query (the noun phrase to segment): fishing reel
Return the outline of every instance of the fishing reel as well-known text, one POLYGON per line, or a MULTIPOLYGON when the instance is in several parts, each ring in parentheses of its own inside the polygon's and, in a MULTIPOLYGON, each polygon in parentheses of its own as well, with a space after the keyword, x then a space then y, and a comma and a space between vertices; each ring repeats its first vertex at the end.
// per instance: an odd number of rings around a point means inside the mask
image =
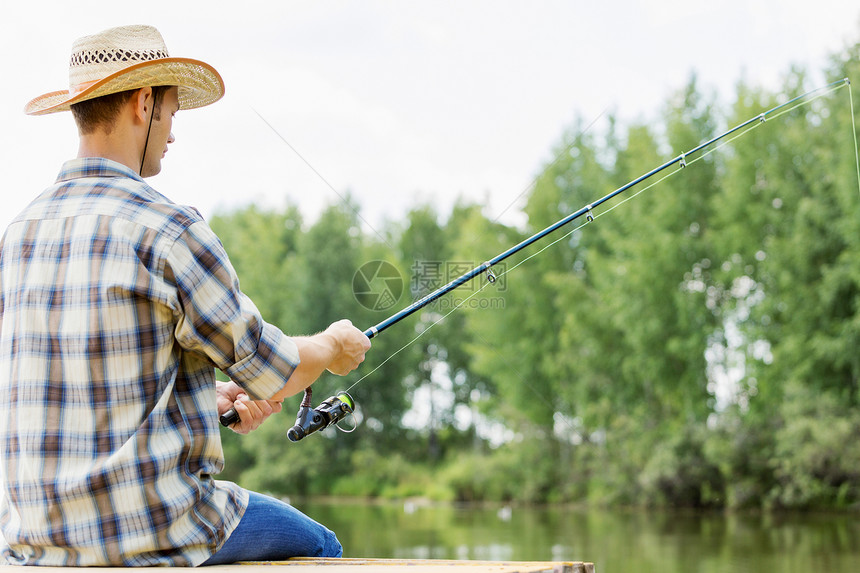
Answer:
POLYGON ((332 424, 340 430, 346 432, 352 432, 356 426, 349 429, 344 429, 337 423, 345 417, 354 413, 355 403, 352 397, 346 392, 340 392, 328 398, 315 408, 311 407, 311 400, 312 392, 309 386, 304 391, 304 396, 297 415, 295 425, 287 431, 287 436, 290 441, 297 442, 312 433, 326 428, 332 424))
MULTIPOLYGON (((354 413, 355 405, 354 399, 346 392, 341 392, 323 401, 317 408, 312 408, 312 392, 309 386, 304 391, 304 396, 297 415, 295 425, 287 431, 287 436, 291 442, 296 442, 310 434, 333 425, 341 431, 348 433, 354 431, 357 425, 349 429, 345 429, 338 424, 345 417, 354 413)), ((219 418, 223 426, 227 427, 239 421, 238 412, 233 408, 219 418)))

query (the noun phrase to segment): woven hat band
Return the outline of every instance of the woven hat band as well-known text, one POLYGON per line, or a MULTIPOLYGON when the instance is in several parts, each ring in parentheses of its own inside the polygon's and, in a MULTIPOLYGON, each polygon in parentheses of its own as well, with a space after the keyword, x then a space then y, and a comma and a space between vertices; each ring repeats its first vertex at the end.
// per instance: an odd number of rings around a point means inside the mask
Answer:
POLYGON ((149 50, 144 52, 128 50, 89 50, 84 52, 72 53, 70 61, 70 67, 75 67, 112 62, 139 62, 170 57, 166 50, 149 50))

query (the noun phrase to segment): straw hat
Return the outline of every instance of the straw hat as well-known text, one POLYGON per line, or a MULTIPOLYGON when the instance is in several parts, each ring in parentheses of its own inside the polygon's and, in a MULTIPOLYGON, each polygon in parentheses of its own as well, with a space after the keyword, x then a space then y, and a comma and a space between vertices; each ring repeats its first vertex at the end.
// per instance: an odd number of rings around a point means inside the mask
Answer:
POLYGON ((208 64, 193 59, 169 57, 162 35, 154 27, 137 25, 112 28, 91 36, 80 38, 73 44, 70 62, 68 91, 49 92, 32 100, 25 106, 25 114, 39 115, 69 110, 71 104, 123 91, 150 86, 178 86, 180 109, 191 109, 214 103, 224 95, 224 84, 218 72, 208 64))

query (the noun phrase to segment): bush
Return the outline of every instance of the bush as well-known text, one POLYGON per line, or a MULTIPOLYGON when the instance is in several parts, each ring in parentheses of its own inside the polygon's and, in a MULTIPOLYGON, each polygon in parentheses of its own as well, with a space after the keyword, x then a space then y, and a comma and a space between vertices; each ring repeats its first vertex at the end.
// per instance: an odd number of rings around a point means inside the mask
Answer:
POLYGON ((787 385, 786 398, 781 410, 783 424, 775 434, 775 452, 774 469, 778 484, 770 494, 771 502, 776 506, 802 509, 814 507, 846 508, 860 503, 860 439, 860 412, 848 406, 832 392, 816 392, 798 385, 787 385))
POLYGON ((656 445, 639 478, 639 482, 645 499, 650 504, 701 508, 719 506, 723 503, 725 483, 719 468, 708 460, 705 454, 706 429, 699 426, 693 426, 682 429, 668 439, 656 445))

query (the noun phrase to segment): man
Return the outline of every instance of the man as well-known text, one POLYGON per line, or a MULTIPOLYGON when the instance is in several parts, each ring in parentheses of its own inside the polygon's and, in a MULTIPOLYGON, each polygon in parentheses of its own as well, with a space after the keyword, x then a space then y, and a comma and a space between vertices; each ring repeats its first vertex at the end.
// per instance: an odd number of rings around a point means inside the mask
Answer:
POLYGON ((297 555, 341 556, 341 546, 332 532, 282 502, 212 478, 224 467, 217 416, 233 407, 240 415, 234 430, 248 433, 281 407, 281 400, 311 385, 325 369, 343 375, 359 366, 371 344, 366 336, 347 321, 338 321, 318 335, 291 338, 263 320, 252 302, 239 290, 238 279, 219 241, 195 209, 174 204, 143 181, 158 172, 173 137, 171 120, 177 111, 213 104, 225 93, 220 75, 207 63, 170 56, 157 29, 131 25, 79 39, 72 48, 69 91, 49 93, 30 102, 24 111, 34 115, 72 110, 81 139, 77 158, 65 163, 56 183, 35 199, 9 226, 0 245, 0 535, 1 563, 44 565, 198 565, 250 560, 275 560, 297 555), (233 382, 215 383, 216 367, 228 375, 233 382))

